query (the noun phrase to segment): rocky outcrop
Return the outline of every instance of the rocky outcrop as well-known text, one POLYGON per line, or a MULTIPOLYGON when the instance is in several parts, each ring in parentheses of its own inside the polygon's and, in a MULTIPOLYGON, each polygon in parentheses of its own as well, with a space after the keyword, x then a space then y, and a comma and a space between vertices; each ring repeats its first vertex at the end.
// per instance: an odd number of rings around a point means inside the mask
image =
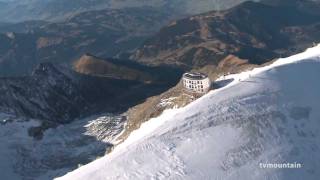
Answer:
MULTIPOLYGON (((126 125, 124 133, 121 135, 120 140, 125 140, 129 136, 131 132, 139 128, 141 125, 143 123, 162 114, 166 109, 180 108, 185 106, 202 96, 196 94, 188 93, 183 87, 181 79, 175 86, 164 92, 158 95, 150 97, 142 103, 130 108, 127 112, 128 119, 126 125)), ((228 55, 225 59, 224 58, 218 66, 207 65, 199 69, 194 69, 190 71, 201 72, 207 74, 212 82, 212 86, 211 89, 221 88, 220 83, 219 85, 214 82, 217 78, 230 73, 237 73, 257 67, 258 65, 249 64, 247 60, 240 59, 240 58, 233 55, 228 55)))

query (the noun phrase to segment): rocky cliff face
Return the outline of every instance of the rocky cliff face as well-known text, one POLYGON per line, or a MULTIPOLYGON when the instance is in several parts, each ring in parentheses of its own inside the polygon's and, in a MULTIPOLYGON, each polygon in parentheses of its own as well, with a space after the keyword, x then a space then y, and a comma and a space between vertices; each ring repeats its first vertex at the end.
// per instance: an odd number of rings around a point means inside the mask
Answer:
MULTIPOLYGON (((319 30, 320 26, 319 15, 297 7, 298 6, 274 5, 268 5, 260 3, 249 2, 245 2, 233 8, 223 11, 214 11, 198 15, 172 22, 171 24, 161 29, 161 31, 145 42, 130 58, 140 62, 153 65, 162 64, 167 64, 174 65, 190 69, 210 64, 214 65, 218 65, 220 61, 230 54, 235 55, 243 59, 248 59, 250 63, 260 64, 276 57, 284 56, 302 50, 320 40, 319 30)), ((319 6, 313 6, 319 10, 319 6)))

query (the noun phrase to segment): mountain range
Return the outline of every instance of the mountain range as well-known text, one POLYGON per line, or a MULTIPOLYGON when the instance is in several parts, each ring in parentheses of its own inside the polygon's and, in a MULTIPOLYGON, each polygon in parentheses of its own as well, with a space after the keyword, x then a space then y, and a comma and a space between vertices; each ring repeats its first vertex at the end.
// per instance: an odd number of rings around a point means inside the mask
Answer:
POLYGON ((89 53, 102 58, 130 59, 134 61, 148 65, 155 65, 164 64, 177 67, 186 70, 202 68, 208 65, 217 66, 220 61, 232 54, 253 64, 261 64, 276 58, 293 54, 299 52, 312 45, 320 39, 319 30, 319 19, 320 15, 316 10, 320 9, 319 3, 303 0, 290 3, 276 3, 280 1, 266 1, 262 3, 246 2, 227 10, 219 11, 213 11, 176 20, 174 15, 162 9, 149 7, 140 7, 112 10, 108 9, 84 12, 60 22, 55 23, 43 21, 28 21, 21 23, 0 25, 0 76, 16 76, 30 74, 37 64, 44 62, 49 62, 70 64, 79 58, 84 54, 89 53))
MULTIPOLYGON (((164 64, 168 64, 181 67, 187 70, 194 68, 200 68, 209 64, 218 65, 220 61, 229 55, 235 55, 242 59, 246 59, 253 64, 261 64, 271 60, 283 56, 287 56, 299 52, 320 40, 319 28, 320 28, 319 14, 313 13, 307 8, 302 8, 305 3, 302 1, 300 6, 293 6, 287 4, 271 5, 248 1, 228 10, 220 11, 213 11, 171 22, 168 26, 163 27, 159 32, 147 40, 131 55, 131 59, 143 63, 151 65, 164 64)), ((314 4, 313 8, 320 9, 319 4, 314 4)))
POLYGON ((88 11, 106 9, 104 8, 114 9, 118 9, 134 7, 143 7, 148 6, 165 9, 174 15, 185 14, 192 14, 199 13, 215 9, 222 9, 230 7, 244 1, 245 0, 203 0, 199 1, 195 0, 124 0, 115 0, 68 0, 70 1, 60 0, 6 0, 1 2, 0 3, 0 22, 20 22, 30 20, 40 20, 59 21, 65 18, 73 16, 79 13, 88 11))
POLYGON ((30 21, 7 26, 0 28, 0 43, 0 76, 13 76, 30 74, 37 64, 44 62, 64 63, 69 64, 79 58, 86 53, 90 53, 103 58, 116 56, 119 54, 132 50, 138 46, 149 36, 157 31, 164 24, 169 21, 171 15, 167 12, 152 8, 128 8, 130 9, 112 10, 108 9, 96 11, 85 12, 59 23, 50 23, 42 21, 30 21), (6 32, 6 30, 17 30, 18 32, 13 31, 6 32))

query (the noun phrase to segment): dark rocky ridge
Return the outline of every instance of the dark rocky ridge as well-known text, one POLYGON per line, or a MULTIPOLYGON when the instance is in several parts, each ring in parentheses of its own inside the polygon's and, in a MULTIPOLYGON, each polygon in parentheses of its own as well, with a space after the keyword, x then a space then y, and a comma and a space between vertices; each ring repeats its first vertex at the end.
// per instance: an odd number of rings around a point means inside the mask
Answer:
MULTIPOLYGON (((66 67, 55 65, 48 63, 43 63, 36 68, 31 76, 8 78, 0 78, 0 111, 25 117, 51 121, 57 123, 67 123, 77 118, 97 113, 106 112, 121 112, 125 111, 130 107, 142 102, 146 98, 164 91, 172 85, 169 83, 157 84, 138 82, 140 81, 91 76, 80 74, 70 70, 66 67)), ((170 78, 172 84, 177 82, 178 76, 170 78)))
MULTIPOLYGON (((287 56, 305 49, 320 40, 320 15, 310 12, 305 8, 300 8, 296 6, 282 5, 268 5, 261 3, 249 2, 245 2, 233 8, 223 11, 214 11, 194 16, 176 21, 161 29, 159 33, 148 39, 131 57, 133 60, 150 65, 168 64, 185 68, 187 70, 194 68, 200 68, 209 64, 214 65, 218 65, 220 61, 230 54, 237 56, 243 59, 248 59, 249 63, 260 64, 281 56, 287 56)), ((312 8, 320 10, 320 6, 315 6, 312 8)), ((301 1, 301 4, 308 3, 310 1, 301 1)))

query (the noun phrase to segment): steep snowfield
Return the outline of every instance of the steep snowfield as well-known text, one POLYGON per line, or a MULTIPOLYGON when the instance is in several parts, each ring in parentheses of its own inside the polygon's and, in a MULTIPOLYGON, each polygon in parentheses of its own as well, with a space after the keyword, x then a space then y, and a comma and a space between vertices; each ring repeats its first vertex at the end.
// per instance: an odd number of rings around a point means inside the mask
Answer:
POLYGON ((73 180, 144 179, 223 179, 258 180, 267 179, 296 180, 307 179, 316 180, 320 175, 320 133, 319 129, 320 125, 320 45, 309 49, 305 52, 288 58, 280 59, 271 65, 235 75, 231 75, 219 80, 226 81, 233 78, 233 81, 223 88, 213 91, 184 108, 167 111, 162 115, 147 122, 138 130, 132 133, 126 141, 115 148, 113 152, 58 179, 63 180, 73 180), (264 169, 259 167, 259 163, 302 163, 302 169, 264 169))

